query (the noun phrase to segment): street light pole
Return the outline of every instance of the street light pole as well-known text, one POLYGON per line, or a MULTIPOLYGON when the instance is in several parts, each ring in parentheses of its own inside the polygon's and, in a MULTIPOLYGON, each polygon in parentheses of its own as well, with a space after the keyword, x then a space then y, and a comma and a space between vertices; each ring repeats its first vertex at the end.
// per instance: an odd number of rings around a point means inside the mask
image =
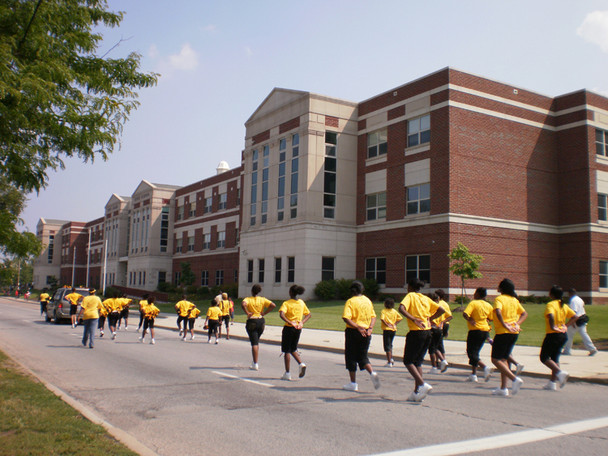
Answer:
POLYGON ((89 279, 90 261, 90 257, 91 237, 91 229, 89 226, 88 233, 88 240, 87 259, 86 280, 86 287, 89 288, 89 279))
POLYGON ((75 265, 76 247, 77 246, 74 246, 73 251, 73 257, 72 270, 72 274, 71 283, 72 287, 75 287, 74 283, 75 265))

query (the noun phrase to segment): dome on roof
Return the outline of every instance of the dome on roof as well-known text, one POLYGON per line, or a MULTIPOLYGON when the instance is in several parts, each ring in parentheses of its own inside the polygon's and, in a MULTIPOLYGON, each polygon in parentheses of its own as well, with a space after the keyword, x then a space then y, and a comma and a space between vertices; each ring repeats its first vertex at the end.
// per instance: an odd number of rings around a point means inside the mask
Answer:
POLYGON ((230 170, 230 168, 227 162, 225 161, 221 161, 218 165, 216 169, 218 175, 230 170))

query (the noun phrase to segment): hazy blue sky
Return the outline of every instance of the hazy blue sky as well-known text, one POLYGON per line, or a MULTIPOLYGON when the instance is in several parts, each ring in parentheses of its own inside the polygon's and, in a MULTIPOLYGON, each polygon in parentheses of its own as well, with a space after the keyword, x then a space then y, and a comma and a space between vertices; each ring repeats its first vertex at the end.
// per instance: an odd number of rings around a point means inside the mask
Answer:
POLYGON ((109 54, 115 58, 135 50, 142 55, 142 69, 163 74, 157 86, 140 92, 141 105, 125 127, 120 147, 106 161, 84 164, 75 159, 66 161, 66 170, 51 172, 47 189, 31 195, 23 217, 26 227, 34 232, 39 217, 84 221, 103 216, 105 205, 113 193, 130 196, 141 180, 183 186, 213 175, 220 160, 226 160, 231 168, 239 165, 244 142, 246 120, 275 86, 317 93, 357 102, 448 66, 551 96, 586 88, 608 96, 608 0, 453 0, 415 1, 311 0, 305 1, 275 0, 236 1, 184 0, 110 0, 110 9, 126 12, 120 28, 106 31, 101 55, 122 39, 127 40, 109 54))

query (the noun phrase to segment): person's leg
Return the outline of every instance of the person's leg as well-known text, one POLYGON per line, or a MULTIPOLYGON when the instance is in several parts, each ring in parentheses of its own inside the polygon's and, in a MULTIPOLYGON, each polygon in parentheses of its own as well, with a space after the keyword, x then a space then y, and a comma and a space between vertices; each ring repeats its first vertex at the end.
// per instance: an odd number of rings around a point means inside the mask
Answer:
POLYGON ((577 331, 578 327, 575 326, 577 325, 572 325, 567 327, 567 341, 564 347, 562 354, 566 355, 570 355, 573 343, 573 340, 574 336, 577 331))
POLYGON ((251 350, 252 348, 252 356, 253 362, 254 364, 258 364, 259 350, 259 345, 252 345, 251 350))
POLYGON ((587 332, 587 324, 585 324, 579 327, 579 332, 581 336, 582 340, 582 341, 586 349, 591 353, 597 352, 597 350, 587 332))
POLYGON ((92 348, 94 347, 94 341, 95 329, 97 325, 98 321, 97 320, 99 319, 90 319, 88 324, 89 328, 89 338, 90 342, 89 343, 89 347, 92 348))
POLYGON ((421 370, 416 366, 413 364, 406 364, 406 367, 408 371, 412 376, 415 381, 415 390, 413 391, 417 392, 420 385, 421 386, 424 382, 421 370))
POLYGON ((284 353, 284 360, 285 372, 288 373, 290 372, 290 359, 291 357, 289 353, 284 353))

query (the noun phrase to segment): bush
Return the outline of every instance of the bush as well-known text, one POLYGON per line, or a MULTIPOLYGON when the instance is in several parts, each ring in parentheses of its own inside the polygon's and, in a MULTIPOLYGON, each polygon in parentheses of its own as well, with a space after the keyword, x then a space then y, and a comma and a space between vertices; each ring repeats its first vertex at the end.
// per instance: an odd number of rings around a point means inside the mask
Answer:
POLYGON ((160 282, 157 287, 157 290, 160 292, 167 293, 172 292, 176 289, 175 288, 171 283, 167 282, 160 282))
POLYGON ((210 291, 209 287, 205 286, 202 286, 198 288, 196 292, 197 296, 202 299, 210 297, 211 292, 210 291))
POLYGON ((459 305, 462 306, 466 306, 470 301, 470 299, 468 297, 464 296, 457 296, 454 298, 454 302, 459 305))
POLYGON ((336 294, 336 284, 334 280, 326 280, 317 283, 315 287, 314 292, 318 299, 323 300, 330 300, 335 298, 336 294))
POLYGON ((366 278, 360 280, 364 286, 365 290, 364 294, 372 300, 376 300, 378 297, 380 288, 376 280, 372 278, 366 278))
POLYGON ((352 294, 351 295, 350 287, 352 283, 352 280, 346 279, 339 279, 335 281, 335 297, 340 300, 346 300, 350 298, 352 294))
POLYGON ((117 288, 110 286, 108 287, 106 287, 104 297, 106 298, 110 298, 115 296, 119 296, 121 293, 121 291, 117 288))
POLYGON ((198 287, 195 285, 190 285, 186 287, 186 292, 188 295, 192 295, 197 294, 198 290, 198 287))

